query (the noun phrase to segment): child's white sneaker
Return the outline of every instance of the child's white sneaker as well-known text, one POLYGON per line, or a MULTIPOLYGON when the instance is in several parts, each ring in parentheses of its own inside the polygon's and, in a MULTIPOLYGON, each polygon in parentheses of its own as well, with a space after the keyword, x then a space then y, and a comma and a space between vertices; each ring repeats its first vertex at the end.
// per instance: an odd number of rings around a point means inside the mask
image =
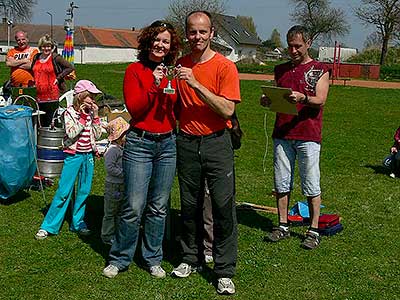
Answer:
POLYGON ((391 178, 395 178, 396 177, 394 173, 390 173, 389 175, 391 178))
POLYGON ((38 240, 42 240, 47 238, 48 236, 48 232, 46 230, 40 229, 39 229, 35 236, 35 239, 38 240))

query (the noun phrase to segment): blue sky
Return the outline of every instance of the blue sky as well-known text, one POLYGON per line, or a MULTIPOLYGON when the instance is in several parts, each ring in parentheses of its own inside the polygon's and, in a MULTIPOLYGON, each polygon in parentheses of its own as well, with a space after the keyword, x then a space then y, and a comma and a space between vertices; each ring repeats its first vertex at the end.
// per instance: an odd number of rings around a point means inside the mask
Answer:
MULTIPOLYGON (((110 1, 98 0, 75 0, 74 3, 80 7, 75 10, 75 24, 98 27, 119 28, 129 28, 133 27, 140 28, 149 24, 156 19, 161 19, 168 14, 168 6, 170 1, 145 0, 114 0, 110 1)), ((227 14, 236 16, 237 15, 252 16, 255 22, 259 36, 263 40, 268 39, 273 29, 277 28, 283 38, 289 26, 293 25, 289 15, 292 11, 293 6, 289 0, 227 0, 227 14)), ((362 49, 365 40, 368 34, 372 32, 375 28, 371 27, 365 28, 353 14, 353 9, 361 4, 359 0, 330 0, 332 7, 340 7, 346 12, 348 20, 351 26, 351 31, 349 35, 338 40, 347 46, 362 49)), ((70 1, 60 0, 38 0, 38 5, 34 8, 32 22, 36 24, 50 24, 50 16, 45 12, 50 12, 53 16, 53 23, 59 25, 63 24, 66 16, 66 10, 69 6, 70 1)))

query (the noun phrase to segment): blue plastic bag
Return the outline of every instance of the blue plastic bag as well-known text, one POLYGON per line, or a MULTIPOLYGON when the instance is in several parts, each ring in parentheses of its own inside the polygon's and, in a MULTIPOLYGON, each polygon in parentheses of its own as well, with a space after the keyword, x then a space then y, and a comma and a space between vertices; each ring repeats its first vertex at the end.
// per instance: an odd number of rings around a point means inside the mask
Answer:
POLYGON ((0 198, 6 199, 14 195, 20 190, 28 186, 31 182, 36 169, 35 157, 36 145, 36 141, 32 123, 32 108, 26 106, 16 105, 9 106, 0 108, 0 198))
MULTIPOLYGON (((308 203, 307 201, 298 201, 300 202, 296 202, 292 208, 290 210, 288 214, 292 216, 297 215, 299 215, 304 218, 310 218, 308 203)), ((324 206, 325 205, 320 205, 320 208, 323 208, 324 206)))

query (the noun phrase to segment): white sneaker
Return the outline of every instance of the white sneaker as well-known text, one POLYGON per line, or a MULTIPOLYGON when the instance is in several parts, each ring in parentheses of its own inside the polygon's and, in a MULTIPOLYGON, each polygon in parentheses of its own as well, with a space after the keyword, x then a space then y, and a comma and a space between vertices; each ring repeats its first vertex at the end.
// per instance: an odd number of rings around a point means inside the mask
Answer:
POLYGON ((231 295, 235 293, 235 286, 231 278, 220 278, 218 279, 217 288, 217 293, 220 294, 231 295))
POLYGON ((46 230, 40 229, 39 229, 35 236, 35 239, 38 240, 42 240, 47 238, 48 236, 48 232, 46 230))
POLYGON ((174 268, 170 275, 181 278, 185 278, 189 276, 192 273, 196 272, 196 268, 193 267, 186 263, 181 263, 178 267, 174 268))
POLYGON ((390 173, 389 175, 391 178, 395 178, 396 177, 394 173, 390 173))
POLYGON ((166 273, 164 269, 159 265, 155 265, 150 267, 149 271, 151 275, 157 278, 164 278, 166 277, 166 273))
POLYGON ((213 263, 213 256, 211 255, 205 255, 205 262, 206 264, 213 263))
POLYGON ((118 267, 115 266, 111 264, 104 268, 103 271, 103 275, 108 278, 113 278, 118 275, 119 271, 118 267))

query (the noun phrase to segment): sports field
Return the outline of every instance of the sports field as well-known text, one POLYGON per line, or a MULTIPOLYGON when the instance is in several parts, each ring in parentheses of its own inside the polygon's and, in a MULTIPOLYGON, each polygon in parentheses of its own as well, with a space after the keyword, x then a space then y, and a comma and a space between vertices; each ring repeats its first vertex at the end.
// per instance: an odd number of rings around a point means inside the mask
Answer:
MULTIPOLYGON (((399 221, 400 217, 400 179, 391 179, 380 164, 392 145, 394 132, 400 124, 400 90, 332 86, 325 109, 321 164, 324 213, 340 213, 345 230, 336 236, 323 239, 320 247, 313 251, 306 251, 299 246, 305 227, 292 227, 292 237, 275 245, 264 241, 265 236, 277 219, 276 215, 253 211, 238 211, 239 231, 239 256, 235 281, 237 294, 224 299, 400 299, 399 221)), ((220 299, 212 285, 212 273, 210 269, 185 279, 166 278, 162 280, 153 279, 140 265, 140 256, 136 258, 129 270, 110 280, 101 276, 108 250, 101 242, 99 236, 103 203, 104 166, 102 160, 97 160, 92 195, 88 198, 87 220, 96 235, 83 239, 68 231, 68 219, 59 235, 42 241, 34 241, 34 235, 43 218, 42 210, 52 199, 57 186, 45 189, 45 201, 40 191, 23 191, 13 198, 0 204, 0 299, 220 299)), ((258 105, 261 81, 241 81, 242 102, 237 109, 244 135, 243 146, 236 154, 237 201, 273 206, 275 201, 271 194, 272 186, 272 151, 270 138, 273 126, 274 115, 258 105)), ((117 97, 122 98, 122 78, 125 65, 101 65, 97 66, 77 66, 78 79, 91 79, 102 90, 117 97)), ((166 257, 162 265, 168 272, 179 263, 179 250, 174 236, 179 233, 178 221, 179 201, 176 183, 172 195, 171 220, 171 239, 165 243, 166 257)), ((304 201, 297 180, 292 201, 304 201)), ((8 70, 3 63, 0 67, 0 82, 5 80, 8 70)))

